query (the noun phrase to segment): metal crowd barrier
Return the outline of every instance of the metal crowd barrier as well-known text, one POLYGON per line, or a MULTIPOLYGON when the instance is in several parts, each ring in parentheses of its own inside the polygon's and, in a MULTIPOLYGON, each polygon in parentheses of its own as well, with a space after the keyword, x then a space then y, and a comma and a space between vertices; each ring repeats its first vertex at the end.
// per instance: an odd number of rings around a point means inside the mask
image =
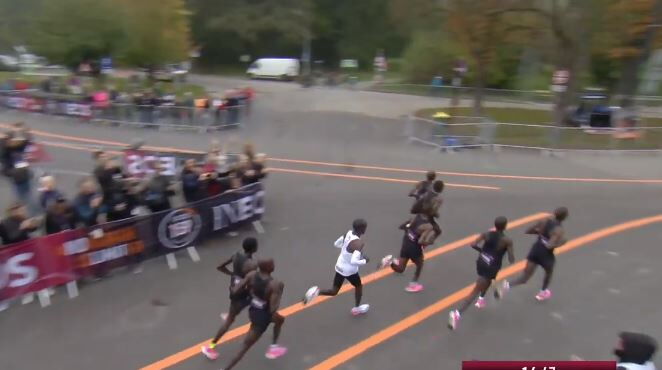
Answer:
POLYGON ((599 151, 662 152, 662 127, 611 127, 607 128, 587 127, 561 127, 550 124, 526 124, 495 122, 485 118, 466 117, 474 122, 459 122, 451 123, 412 116, 406 116, 403 135, 411 142, 433 146, 443 151, 454 151, 473 148, 484 148, 497 150, 501 148, 533 149, 544 151, 599 151))
MULTIPOLYGON (((372 87, 371 90, 382 92, 445 98, 451 99, 456 96, 466 99, 473 98, 474 88, 469 86, 462 87, 446 86, 440 86, 420 84, 381 84, 372 87)), ((546 90, 525 90, 505 89, 483 88, 483 100, 488 102, 520 104, 522 103, 535 105, 554 104, 554 93, 546 90)), ((656 115, 662 114, 660 110, 662 107, 662 96, 650 96, 640 95, 633 98, 636 106, 656 115)))
POLYGON ((107 123, 117 125, 179 129, 191 129, 203 132, 238 127, 248 122, 250 118, 251 102, 247 101, 235 106, 199 107, 183 106, 165 103, 157 105, 142 105, 129 103, 107 102, 92 102, 80 96, 57 94, 49 94, 34 90, 22 91, 0 91, 0 109, 14 109, 20 111, 72 117, 94 122, 107 123))
POLYGON ((104 108, 94 110, 92 120, 97 122, 131 126, 198 130, 202 132, 239 127, 247 122, 250 117, 250 105, 231 106, 219 108, 204 108, 170 105, 161 105, 157 106, 114 103, 104 108))
MULTIPOLYGON (((371 89, 381 92, 406 94, 445 98, 450 99, 458 95, 464 98, 469 98, 473 96, 474 88, 469 87, 440 86, 420 84, 380 84, 371 89)), ((485 88, 483 91, 483 99, 487 101, 509 103, 519 103, 526 102, 538 104, 551 104, 554 100, 554 94, 548 91, 539 90, 516 90, 485 88)))

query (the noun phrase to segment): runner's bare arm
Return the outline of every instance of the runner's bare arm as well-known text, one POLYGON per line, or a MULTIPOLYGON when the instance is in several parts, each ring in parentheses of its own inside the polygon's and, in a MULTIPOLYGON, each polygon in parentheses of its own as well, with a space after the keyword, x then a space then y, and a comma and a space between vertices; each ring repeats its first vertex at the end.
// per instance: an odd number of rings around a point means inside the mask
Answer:
POLYGON ((415 216, 413 216, 410 218, 402 224, 399 227, 400 230, 405 230, 406 226, 412 222, 415 216))
POLYGON ((254 277, 256 275, 257 271, 252 271, 244 277, 232 290, 232 294, 236 294, 242 291, 246 288, 247 288, 250 283, 254 277))
POLYGON ((513 241, 509 238, 504 238, 504 243, 506 243, 506 248, 507 250, 509 263, 512 264, 515 262, 515 258, 513 245, 513 241))
POLYGON ((420 235, 419 240, 419 244, 426 246, 431 245, 436 237, 433 226, 431 224, 427 223, 419 226, 417 231, 420 235))
POLYGON ((349 243, 347 250, 351 252, 357 251, 361 252, 365 244, 364 243, 361 239, 356 239, 349 243))
POLYGON ((563 228, 559 227, 557 227, 551 232, 549 244, 548 248, 550 249, 554 249, 559 247, 566 243, 566 238, 565 240, 563 228))
POLYGON ((541 232, 545 221, 539 221, 539 222, 532 226, 526 229, 525 234, 534 235, 539 235, 541 232))
POLYGON ((272 315, 276 313, 280 307, 281 299, 284 288, 284 284, 279 281, 272 281, 270 285, 270 291, 271 289, 270 298, 270 307, 272 315))
POLYGON ((471 245, 471 249, 472 248, 479 252, 482 252, 482 248, 478 246, 480 245, 479 244, 485 240, 485 233, 481 233, 475 240, 471 245))
POLYGON ((218 265, 217 270, 225 274, 230 276, 234 275, 234 272, 229 270, 228 267, 233 261, 233 257, 218 265))
POLYGON ((421 187, 423 183, 421 182, 420 182, 416 184, 414 188, 410 191, 408 196, 411 197, 416 197, 416 195, 421 187))
POLYGON ((439 216, 439 211, 441 208, 443 204, 443 199, 440 197, 438 197, 433 206, 433 217, 438 218, 439 216))

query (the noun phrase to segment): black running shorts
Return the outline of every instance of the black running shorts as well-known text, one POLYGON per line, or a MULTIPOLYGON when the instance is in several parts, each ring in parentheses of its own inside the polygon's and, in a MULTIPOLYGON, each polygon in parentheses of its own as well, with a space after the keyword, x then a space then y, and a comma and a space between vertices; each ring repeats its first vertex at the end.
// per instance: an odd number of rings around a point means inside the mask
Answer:
POLYGON ((555 257, 554 253, 542 244, 536 243, 531 249, 526 259, 531 262, 540 266, 546 270, 552 269, 555 264, 555 257))
POLYGON ((491 280, 495 279, 500 269, 500 266, 492 266, 488 264, 480 258, 476 262, 476 269, 479 276, 484 278, 488 280, 491 280))
POLYGON ((419 259, 423 257, 423 251, 421 247, 413 243, 403 243, 400 253, 400 258, 404 258, 408 259, 415 260, 419 259))
POLYGON ((251 325, 251 329, 250 330, 258 334, 261 334, 265 332, 272 321, 272 314, 267 310, 258 308, 251 306, 249 310, 249 317, 251 325))
POLYGON ((336 273, 334 277, 333 285, 334 287, 338 287, 342 286, 343 283, 346 279, 352 286, 357 287, 362 286, 362 282, 359 274, 357 273, 349 276, 345 276, 337 272, 336 273))

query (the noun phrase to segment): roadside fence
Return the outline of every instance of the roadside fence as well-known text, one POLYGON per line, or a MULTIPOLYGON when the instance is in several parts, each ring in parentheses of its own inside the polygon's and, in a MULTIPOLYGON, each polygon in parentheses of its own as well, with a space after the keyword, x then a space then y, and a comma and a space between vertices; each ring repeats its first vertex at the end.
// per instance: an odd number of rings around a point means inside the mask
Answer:
POLYGON ((403 134, 409 141, 435 147, 443 151, 455 151, 480 148, 496 150, 503 148, 531 149, 545 151, 566 151, 570 150, 595 151, 617 151, 662 152, 662 127, 618 127, 614 128, 582 127, 561 127, 551 124, 526 124, 495 122, 486 118, 474 117, 459 117, 452 124, 439 120, 431 120, 410 115, 405 118, 403 134))
POLYGON ((265 210, 264 189, 261 183, 255 183, 215 196, 169 210, 125 219, 34 238, 23 242, 0 247, 0 311, 7 309, 13 303, 20 300, 24 304, 32 302, 36 292, 40 305, 49 306, 55 287, 65 286, 69 298, 78 296, 78 281, 85 278, 94 277, 119 267, 136 265, 145 259, 164 256, 170 269, 177 269, 176 253, 184 250, 195 263, 200 260, 197 248, 204 240, 236 230, 251 223, 257 232, 265 232, 260 221, 265 210))
MULTIPOLYGON (((460 87, 419 84, 380 84, 372 87, 371 90, 380 92, 406 94, 433 97, 446 98, 450 99, 454 97, 470 98, 473 96, 474 88, 469 86, 460 87)), ((526 90, 483 88, 483 101, 515 104, 519 103, 540 104, 553 104, 555 99, 554 92, 546 90, 526 90)), ((644 108, 662 108, 662 96, 650 96, 640 95, 633 98, 636 106, 644 108)))
POLYGON ((95 102, 80 96, 56 94, 49 94, 33 90, 23 91, 0 91, 0 109, 11 109, 27 112, 72 117, 85 121, 100 123, 169 129, 185 129, 203 132, 239 127, 250 120, 251 102, 245 99, 239 104, 231 105, 224 105, 217 101, 203 99, 195 102, 192 106, 177 105, 173 102, 161 102, 157 104, 137 104, 105 101, 95 102))

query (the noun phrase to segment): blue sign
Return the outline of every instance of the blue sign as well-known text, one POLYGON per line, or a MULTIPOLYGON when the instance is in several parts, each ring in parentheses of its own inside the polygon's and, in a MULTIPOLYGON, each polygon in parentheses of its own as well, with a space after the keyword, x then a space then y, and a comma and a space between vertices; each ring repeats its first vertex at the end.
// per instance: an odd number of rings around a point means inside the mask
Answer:
POLYGON ((112 58, 108 57, 105 57, 101 59, 101 70, 104 71, 108 71, 112 70, 112 58))

